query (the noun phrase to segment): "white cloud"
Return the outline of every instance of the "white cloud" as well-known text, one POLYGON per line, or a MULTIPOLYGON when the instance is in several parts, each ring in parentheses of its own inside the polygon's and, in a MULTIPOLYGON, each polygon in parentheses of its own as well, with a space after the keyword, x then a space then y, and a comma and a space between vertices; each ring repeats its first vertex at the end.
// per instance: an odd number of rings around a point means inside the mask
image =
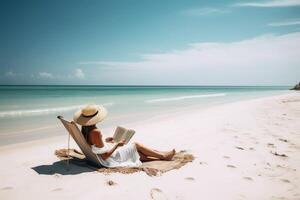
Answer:
POLYGON ((53 79, 54 78, 53 74, 46 72, 39 72, 38 76, 39 74, 39 77, 44 78, 53 79))
POLYGON ((142 55, 142 61, 130 62, 108 61, 95 61, 85 62, 86 64, 103 65, 125 67, 135 67, 139 68, 146 67, 168 67, 172 68, 181 67, 220 67, 228 65, 245 66, 253 65, 255 63, 250 63, 249 61, 268 63, 272 64, 289 62, 300 62, 300 32, 277 36, 272 34, 260 36, 252 39, 235 42, 227 43, 196 43, 190 44, 188 48, 181 50, 177 50, 159 54, 150 54, 142 55))
POLYGON ((5 77, 12 78, 19 78, 24 76, 24 74, 22 73, 17 73, 12 70, 5 72, 4 75, 5 77))
POLYGON ((69 75, 63 74, 54 74, 47 72, 39 72, 37 75, 37 76, 33 74, 30 75, 31 78, 40 78, 47 79, 64 80, 70 80, 75 78, 78 79, 85 79, 85 75, 82 69, 76 68, 73 72, 68 74, 69 75))
POLYGON ((202 8, 197 8, 185 10, 184 9, 183 14, 187 15, 198 16, 216 15, 226 14, 230 12, 229 10, 218 9, 216 8, 209 7, 206 7, 202 8))
POLYGON ((18 76, 18 74, 12 71, 7 71, 9 72, 5 72, 5 76, 8 77, 14 77, 18 76))
POLYGON ((78 69, 80 68, 76 69, 75 68, 74 76, 77 78, 81 79, 85 79, 85 75, 82 70, 83 69, 78 69))
POLYGON ((300 6, 300 0, 268 0, 270 1, 256 2, 246 2, 234 4, 234 6, 247 7, 287 7, 296 6, 300 6))
POLYGON ((194 82, 201 81, 208 83, 213 80, 219 83, 225 83, 219 81, 228 81, 242 83, 249 82, 274 82, 282 80, 282 83, 292 79, 297 79, 296 74, 300 75, 300 32, 281 35, 276 35, 270 34, 257 37, 250 39, 235 42, 221 43, 196 43, 190 44, 188 48, 164 53, 141 55, 141 61, 124 62, 116 61, 96 61, 84 62, 88 64, 98 65, 102 67, 107 66, 120 69, 121 67, 125 70, 134 69, 136 74, 140 74, 140 76, 148 77, 152 76, 156 78, 161 75, 169 75, 161 78, 164 80, 178 80, 179 83, 184 78, 194 82), (269 73, 267 78, 265 73, 269 73))
POLYGON ((272 26, 277 26, 275 27, 282 26, 289 26, 296 25, 300 25, 300 19, 296 19, 292 20, 279 22, 270 23, 267 25, 272 26))

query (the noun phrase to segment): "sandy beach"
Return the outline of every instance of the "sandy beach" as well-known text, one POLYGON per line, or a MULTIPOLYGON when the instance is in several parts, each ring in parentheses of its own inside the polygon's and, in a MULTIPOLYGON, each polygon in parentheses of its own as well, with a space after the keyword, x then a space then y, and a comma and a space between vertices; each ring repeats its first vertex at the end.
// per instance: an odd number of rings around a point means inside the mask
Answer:
MULTIPOLYGON (((179 169, 168 172, 159 176, 151 177, 142 172, 131 174, 106 174, 100 173, 88 167, 71 165, 68 171, 66 167, 66 162, 59 160, 54 154, 54 150, 67 147, 67 133, 62 126, 61 131, 66 135, 41 140, 0 147, 0 199, 74 199, 179 199, 224 199, 257 199, 300 199, 300 92, 292 92, 288 94, 262 98, 220 105, 205 109, 174 113, 152 118, 148 120, 124 125, 136 130, 136 134, 132 140, 140 142, 158 149, 167 150, 171 148, 178 150, 186 150, 195 156, 195 160, 179 169)), ((109 136, 115 127, 103 130, 104 135, 109 136)), ((78 149, 73 141, 71 147, 78 149)))

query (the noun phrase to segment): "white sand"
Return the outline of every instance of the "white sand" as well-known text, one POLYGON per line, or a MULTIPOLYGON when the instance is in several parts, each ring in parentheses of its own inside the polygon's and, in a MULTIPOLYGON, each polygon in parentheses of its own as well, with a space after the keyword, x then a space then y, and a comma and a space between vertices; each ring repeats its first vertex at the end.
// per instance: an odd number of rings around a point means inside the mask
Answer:
MULTIPOLYGON (((7 146, 0 149, 0 199, 90 199, 173 199, 231 199, 300 199, 300 92, 291 92, 291 94, 246 101, 218 106, 204 110, 198 110, 188 113, 180 113, 153 118, 153 119, 135 124, 129 124, 125 126, 136 129, 137 133, 133 139, 158 149, 167 150, 174 147, 178 150, 187 149, 196 156, 195 162, 190 163, 178 170, 174 170, 157 177, 150 177, 142 172, 128 175, 120 174, 113 174, 107 175, 96 172, 86 167, 72 166, 70 170, 66 172, 65 163, 57 159, 53 153, 55 149, 66 147, 67 136, 27 143, 7 146), (288 155, 287 158, 273 155, 270 151, 288 155), (111 180, 117 184, 111 186, 106 183, 111 180), (36 167, 38 173, 31 168, 36 167), (239 146, 245 150, 238 149, 239 146)), ((104 130, 106 134, 113 130, 104 130)), ((62 126, 61 131, 65 131, 62 126)))

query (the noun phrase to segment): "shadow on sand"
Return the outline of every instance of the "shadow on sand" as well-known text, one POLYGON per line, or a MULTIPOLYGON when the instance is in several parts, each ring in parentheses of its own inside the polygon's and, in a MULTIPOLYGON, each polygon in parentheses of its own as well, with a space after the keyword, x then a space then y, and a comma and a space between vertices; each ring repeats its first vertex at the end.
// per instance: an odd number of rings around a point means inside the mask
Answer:
POLYGON ((54 163, 50 165, 42 165, 31 168, 41 175, 53 175, 57 174, 66 175, 74 175, 89 172, 93 172, 97 171, 101 173, 116 173, 129 174, 144 171, 147 175, 152 176, 156 176, 171 170, 178 169, 190 162, 191 162, 195 159, 193 155, 187 153, 183 150, 177 153, 176 153, 172 160, 173 161, 158 161, 144 162, 141 166, 137 167, 123 167, 107 168, 103 167, 101 168, 93 166, 86 159, 82 158, 72 157, 69 161, 69 165, 66 159, 61 160, 54 163))
POLYGON ((69 163, 68 165, 66 160, 62 160, 52 163, 54 164, 48 165, 42 165, 34 167, 32 167, 32 169, 41 175, 52 175, 56 174, 67 175, 74 175, 88 172, 92 172, 97 171, 97 168, 95 168, 89 165, 84 161, 77 159, 70 159, 69 163))

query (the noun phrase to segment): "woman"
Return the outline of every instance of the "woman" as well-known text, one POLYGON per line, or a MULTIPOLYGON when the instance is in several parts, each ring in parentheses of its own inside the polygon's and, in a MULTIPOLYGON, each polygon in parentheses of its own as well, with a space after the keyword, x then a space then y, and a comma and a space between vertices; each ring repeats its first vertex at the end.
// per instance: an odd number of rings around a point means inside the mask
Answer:
POLYGON ((139 143, 135 142, 134 143, 125 145, 124 141, 114 144, 113 138, 109 137, 103 140, 101 131, 97 128, 96 124, 101 121, 106 117, 107 113, 106 109, 104 107, 96 105, 87 105, 80 110, 75 113, 74 117, 74 121, 83 126, 81 131, 87 141, 91 146, 93 152, 98 155, 100 161, 103 166, 108 167, 135 167, 141 165, 141 161, 164 160, 171 160, 175 153, 175 149, 167 152, 163 152, 151 149, 139 143))

